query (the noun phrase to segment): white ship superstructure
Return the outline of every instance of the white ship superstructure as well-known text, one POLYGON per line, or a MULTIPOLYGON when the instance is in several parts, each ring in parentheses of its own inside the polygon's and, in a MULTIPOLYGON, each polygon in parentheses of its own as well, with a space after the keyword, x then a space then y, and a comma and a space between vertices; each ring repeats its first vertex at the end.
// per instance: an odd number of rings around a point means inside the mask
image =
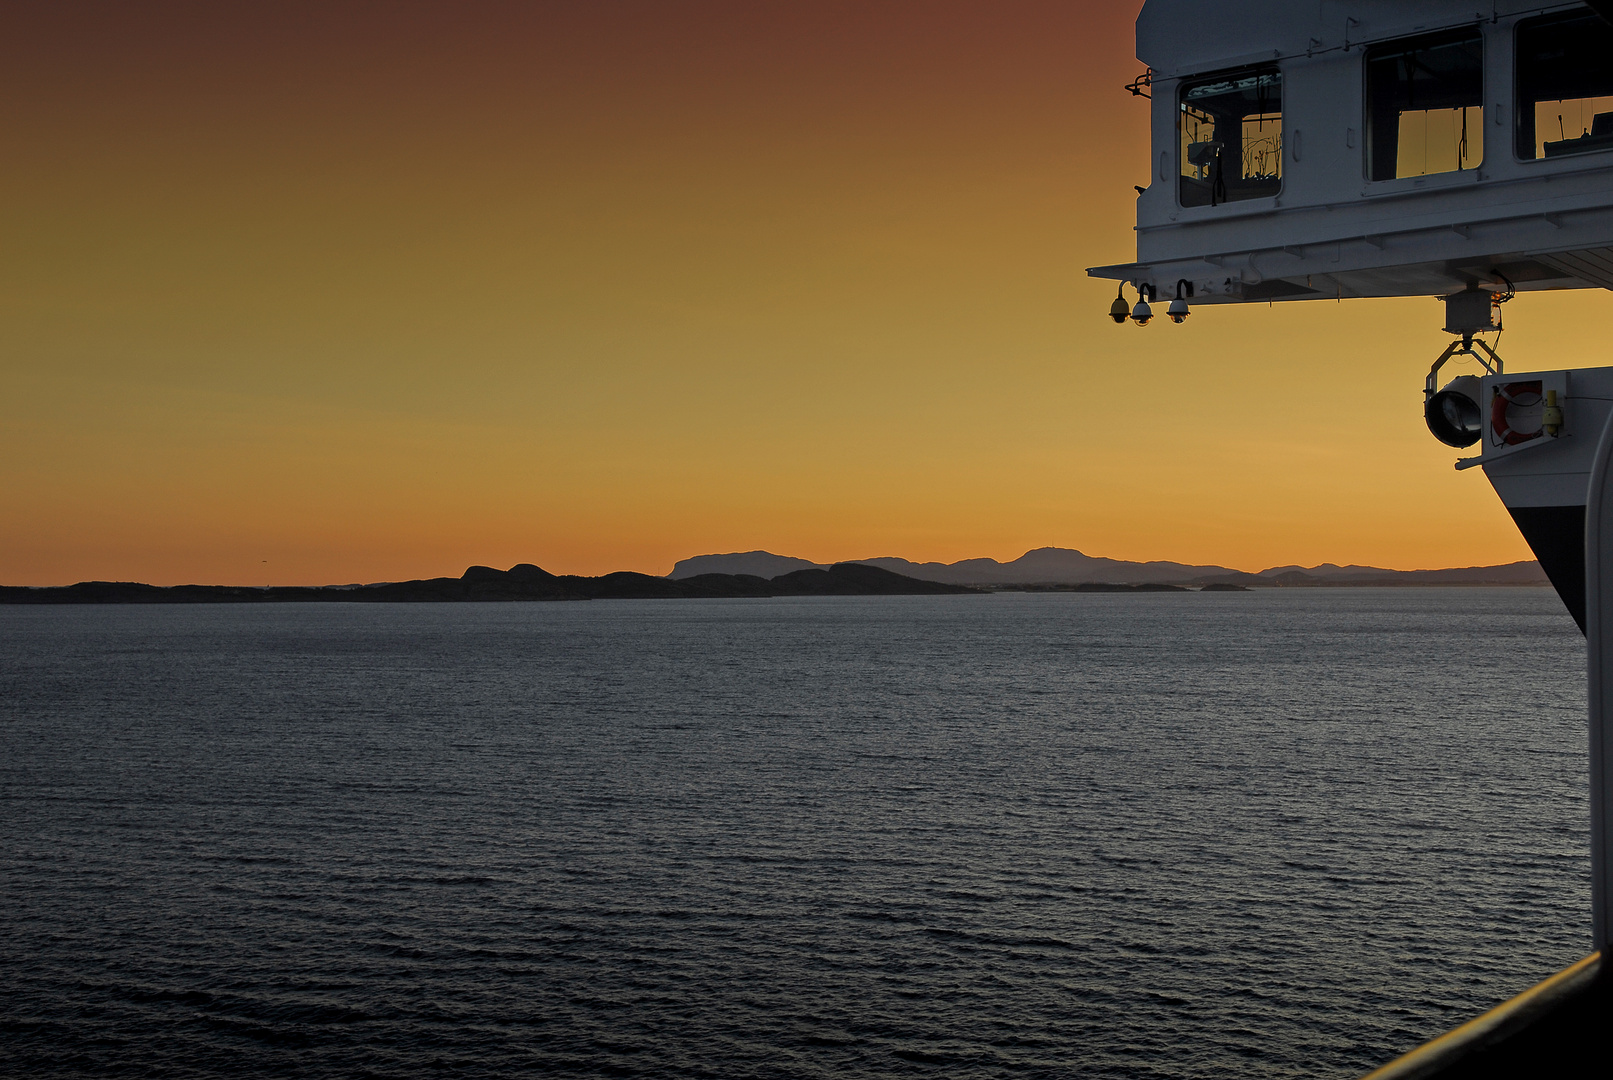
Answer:
POLYGON ((1151 97, 1151 182, 1137 198, 1137 262, 1089 270, 1093 275, 1151 287, 1160 299, 1174 298, 1178 280, 1194 286, 1193 304, 1316 298, 1442 295, 1505 280, 1518 290, 1613 287, 1613 45, 1613 27, 1585 5, 1520 3, 1250 0, 1206 4, 1180 0, 1148 0, 1138 20, 1138 54, 1149 69, 1138 88, 1151 97))
POLYGON ((1613 288, 1613 4, 1357 0, 1147 0, 1137 22, 1137 56, 1147 69, 1126 89, 1151 97, 1150 183, 1137 191, 1137 261, 1088 270, 1118 283, 1110 314, 1117 323, 1151 321, 1157 304, 1178 324, 1198 305, 1398 296, 1443 296, 1451 346, 1427 368, 1423 389, 1425 420, 1436 439, 1470 452, 1456 467, 1481 466, 1588 639, 1594 955, 1518 998, 1372 1074, 1377 1077, 1526 1075, 1576 1069, 1584 1051, 1604 1061, 1599 1030, 1613 1007, 1613 989, 1601 958, 1613 943, 1613 366, 1514 373, 1486 341, 1505 302, 1540 290, 1613 288), (1440 382, 1443 366, 1456 353, 1478 358, 1487 373, 1440 382))

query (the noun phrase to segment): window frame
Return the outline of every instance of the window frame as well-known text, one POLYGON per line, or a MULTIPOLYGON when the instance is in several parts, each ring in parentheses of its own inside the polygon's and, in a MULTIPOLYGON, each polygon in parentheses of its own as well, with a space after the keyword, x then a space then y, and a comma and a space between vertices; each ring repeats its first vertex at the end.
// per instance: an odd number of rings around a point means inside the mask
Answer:
POLYGON ((1480 86, 1478 107, 1481 111, 1480 132, 1485 135, 1484 123, 1487 112, 1487 37, 1479 23, 1467 25, 1408 35, 1373 42, 1363 47, 1360 67, 1361 103, 1361 169, 1364 182, 1375 185, 1403 185, 1420 184, 1441 178, 1458 177, 1468 173, 1480 173, 1490 153, 1490 138, 1485 138, 1483 153, 1470 169, 1460 168, 1415 176, 1396 176, 1379 179, 1373 177, 1373 153, 1374 127, 1372 121, 1373 110, 1372 63, 1386 53, 1410 51, 1419 42, 1431 46, 1471 38, 1479 45, 1479 64, 1480 86))
POLYGON ((1174 199, 1178 208, 1186 211, 1213 210, 1233 204, 1254 204, 1263 199, 1274 199, 1280 196, 1286 185, 1288 162, 1284 160, 1287 151, 1286 144, 1280 145, 1278 150, 1279 172, 1276 189, 1270 193, 1235 198, 1204 204, 1189 204, 1182 200, 1185 159, 1183 143, 1183 113, 1187 91, 1196 85, 1243 75, 1276 76, 1279 84, 1279 106, 1277 113, 1280 123, 1286 114, 1281 103, 1286 94, 1287 72, 1279 62, 1265 61, 1185 75, 1177 80, 1174 95, 1173 135, 1175 164, 1172 178, 1174 199))
MULTIPOLYGON (((1532 25, 1553 22, 1566 22, 1586 16, 1597 17, 1595 11, 1586 5, 1562 11, 1542 13, 1519 19, 1511 27, 1511 61, 1513 121, 1508 134, 1513 160, 1528 167, 1566 160, 1581 160, 1596 154, 1613 151, 1613 146, 1595 147, 1553 156, 1542 154, 1525 158, 1520 152, 1520 138, 1524 111, 1520 39, 1523 32, 1532 25)), ((1531 102, 1527 107, 1533 111, 1537 103, 1531 102)))

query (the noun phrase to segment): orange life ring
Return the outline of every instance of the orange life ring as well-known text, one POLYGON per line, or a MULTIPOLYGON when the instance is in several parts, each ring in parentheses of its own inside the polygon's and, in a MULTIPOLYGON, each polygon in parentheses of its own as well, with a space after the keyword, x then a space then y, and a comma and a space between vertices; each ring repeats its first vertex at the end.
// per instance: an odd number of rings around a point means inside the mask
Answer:
POLYGON ((1492 434, 1499 444, 1516 445, 1541 437, 1543 430, 1525 434, 1512 430, 1508 424, 1506 416, 1508 406, 1517 402, 1517 397, 1531 394, 1543 399, 1541 384, 1537 381, 1501 384, 1494 387, 1490 419, 1492 434))

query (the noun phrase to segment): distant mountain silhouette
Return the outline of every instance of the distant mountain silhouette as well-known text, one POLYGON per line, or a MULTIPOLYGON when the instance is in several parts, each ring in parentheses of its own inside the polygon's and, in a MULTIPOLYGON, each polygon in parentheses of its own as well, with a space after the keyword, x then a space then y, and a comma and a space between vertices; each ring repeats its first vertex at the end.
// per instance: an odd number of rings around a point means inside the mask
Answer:
POLYGON ((1489 566, 1403 571, 1361 566, 1341 566, 1325 564, 1309 568, 1291 566, 1271 568, 1254 575, 1257 583, 1282 586, 1469 585, 1548 585, 1549 581, 1535 560, 1489 566))
POLYGON ((830 564, 817 564, 804 559, 777 555, 760 550, 741 553, 702 555, 679 561, 667 577, 676 580, 712 573, 736 575, 750 575, 768 579, 796 571, 812 569, 827 570, 830 564))
POLYGON ((859 564, 836 564, 822 569, 812 566, 768 579, 755 575, 709 573, 679 580, 623 571, 597 577, 555 576, 532 564, 519 564, 506 572, 484 566, 470 566, 460 578, 439 578, 377 584, 312 587, 254 587, 191 585, 163 587, 123 582, 87 582, 52 588, 0 587, 0 603, 27 604, 104 603, 418 602, 697 598, 808 596, 968 594, 977 590, 957 585, 913 579, 878 567, 859 564))
MULTIPOLYGON (((1250 573, 1213 565, 1197 565, 1163 561, 1137 562, 1090 556, 1076 550, 1045 546, 1006 563, 983 557, 951 563, 916 563, 895 556, 853 560, 910 577, 962 585, 983 586, 1110 584, 1240 585, 1258 587, 1314 587, 1348 585, 1489 584, 1548 585, 1546 577, 1533 560, 1495 566, 1406 571, 1363 566, 1323 564, 1314 567, 1282 566, 1250 573)), ((702 573, 749 573, 765 577, 776 567, 779 574, 798 567, 820 566, 802 559, 755 551, 728 555, 704 555, 678 562, 669 577, 676 580, 702 573)))
POLYGON ((1327 587, 1405 585, 1547 585, 1545 576, 1533 560, 1497 566, 1405 571, 1359 566, 1276 567, 1253 574, 1221 567, 1162 562, 1130 562, 1090 556, 1071 549, 1041 548, 1005 564, 991 559, 972 559, 950 564, 913 562, 889 557, 825 565, 760 551, 723 555, 706 555, 682 561, 667 578, 626 571, 595 577, 553 575, 533 564, 519 564, 506 571, 472 565, 460 576, 385 583, 312 587, 258 587, 209 585, 155 586, 139 583, 94 581, 59 587, 0 587, 0 604, 108 603, 405 602, 508 601, 869 595, 926 595, 976 592, 979 588, 1021 588, 1103 592, 1176 591, 1193 586, 1221 591, 1244 587, 1327 587))
POLYGON ((856 561, 879 566, 900 573, 957 583, 1005 585, 1009 584, 1150 583, 1186 584, 1206 577, 1220 577, 1237 572, 1218 566, 1202 566, 1160 561, 1135 562, 1090 556, 1073 549, 1046 547, 1029 551, 1011 562, 1001 563, 989 558, 970 559, 950 564, 934 563, 915 563, 896 557, 882 557, 856 561))

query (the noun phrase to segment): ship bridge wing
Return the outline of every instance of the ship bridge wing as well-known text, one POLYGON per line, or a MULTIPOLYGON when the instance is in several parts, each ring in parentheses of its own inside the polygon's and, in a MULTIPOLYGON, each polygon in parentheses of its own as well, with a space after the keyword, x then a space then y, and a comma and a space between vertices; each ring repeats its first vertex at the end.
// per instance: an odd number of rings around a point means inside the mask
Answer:
POLYGON ((1138 21, 1138 55, 1151 68, 1151 177, 1137 201, 1136 261, 1089 269, 1092 276, 1153 286, 1163 296, 1179 281, 1192 283, 1196 303, 1312 298, 1441 295, 1500 278, 1518 289, 1613 288, 1613 64, 1613 25, 1583 4, 1496 3, 1481 17, 1461 0, 1296 4, 1279 0, 1237 0, 1210 9, 1186 0, 1148 0, 1138 21))

